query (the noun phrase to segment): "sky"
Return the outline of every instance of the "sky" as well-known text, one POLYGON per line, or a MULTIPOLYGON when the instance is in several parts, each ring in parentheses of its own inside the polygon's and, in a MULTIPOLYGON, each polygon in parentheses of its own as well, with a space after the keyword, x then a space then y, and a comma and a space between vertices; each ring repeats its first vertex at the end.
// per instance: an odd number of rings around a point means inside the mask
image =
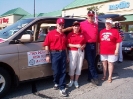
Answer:
MULTIPOLYGON (((35 0, 35 10, 36 14, 41 13, 45 13, 54 11, 63 9, 63 8, 75 0, 35 0)), ((12 9, 20 7, 28 12, 32 14, 34 13, 34 0, 0 0, 0 15, 12 9)))

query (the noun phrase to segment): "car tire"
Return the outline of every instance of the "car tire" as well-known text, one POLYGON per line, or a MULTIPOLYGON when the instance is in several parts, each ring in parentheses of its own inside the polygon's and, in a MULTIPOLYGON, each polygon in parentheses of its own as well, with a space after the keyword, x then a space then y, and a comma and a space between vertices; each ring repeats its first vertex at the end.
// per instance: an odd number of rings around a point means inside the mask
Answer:
POLYGON ((11 77, 9 73, 7 73, 9 72, 4 69, 0 67, 0 99, 5 95, 6 95, 9 90, 11 86, 11 77))
POLYGON ((95 62, 96 70, 98 74, 102 74, 103 72, 103 66, 101 61, 100 60, 100 55, 97 55, 96 58, 95 62))

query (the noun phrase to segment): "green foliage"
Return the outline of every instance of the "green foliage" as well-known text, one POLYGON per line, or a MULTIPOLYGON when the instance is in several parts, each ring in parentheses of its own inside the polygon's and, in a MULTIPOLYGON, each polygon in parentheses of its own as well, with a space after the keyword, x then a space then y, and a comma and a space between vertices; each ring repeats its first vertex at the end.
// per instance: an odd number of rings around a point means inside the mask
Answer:
POLYGON ((90 6, 92 7, 88 7, 87 10, 89 11, 94 10, 92 11, 97 11, 98 16, 99 15, 104 15, 104 13, 100 12, 98 12, 99 9, 98 6, 90 6))
POLYGON ((86 9, 89 11, 92 10, 94 11, 98 11, 99 10, 98 6, 92 6, 86 9))

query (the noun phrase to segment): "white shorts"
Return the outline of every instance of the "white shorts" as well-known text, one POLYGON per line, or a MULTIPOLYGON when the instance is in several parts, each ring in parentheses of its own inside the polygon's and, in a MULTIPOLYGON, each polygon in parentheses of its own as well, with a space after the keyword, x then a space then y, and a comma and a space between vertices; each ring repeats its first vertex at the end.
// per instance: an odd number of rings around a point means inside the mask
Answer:
POLYGON ((101 54, 100 56, 101 60, 102 61, 115 62, 118 60, 118 56, 114 55, 105 55, 101 54))
POLYGON ((69 60, 70 58, 69 67, 69 75, 72 76, 75 74, 77 75, 81 75, 81 70, 83 65, 84 55, 84 51, 79 53, 78 51, 71 51, 70 49, 69 54, 69 60))

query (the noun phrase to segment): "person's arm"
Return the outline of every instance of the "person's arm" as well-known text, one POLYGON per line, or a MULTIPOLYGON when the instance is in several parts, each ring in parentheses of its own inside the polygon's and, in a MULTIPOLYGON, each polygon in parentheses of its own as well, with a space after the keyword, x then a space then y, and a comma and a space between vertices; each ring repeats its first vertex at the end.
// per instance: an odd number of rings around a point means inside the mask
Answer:
POLYGON ((49 42, 50 38, 49 40, 49 33, 46 37, 46 38, 43 45, 43 50, 45 50, 46 56, 46 61, 49 62, 50 62, 50 53, 49 42))
POLYGON ((120 43, 116 43, 116 48, 115 53, 116 57, 118 54, 120 43))
POLYGON ((64 32, 70 32, 74 29, 72 27, 68 27, 66 28, 65 28, 61 31, 64 32))
POLYGON ((68 48, 69 47, 81 48, 82 46, 79 44, 68 44, 68 48))
POLYGON ((115 53, 113 54, 117 55, 118 55, 118 54, 120 43, 122 40, 120 34, 118 30, 116 30, 116 39, 117 37, 116 46, 115 53))
POLYGON ((100 54, 99 53, 99 36, 98 29, 97 29, 96 42, 96 55, 100 54))

